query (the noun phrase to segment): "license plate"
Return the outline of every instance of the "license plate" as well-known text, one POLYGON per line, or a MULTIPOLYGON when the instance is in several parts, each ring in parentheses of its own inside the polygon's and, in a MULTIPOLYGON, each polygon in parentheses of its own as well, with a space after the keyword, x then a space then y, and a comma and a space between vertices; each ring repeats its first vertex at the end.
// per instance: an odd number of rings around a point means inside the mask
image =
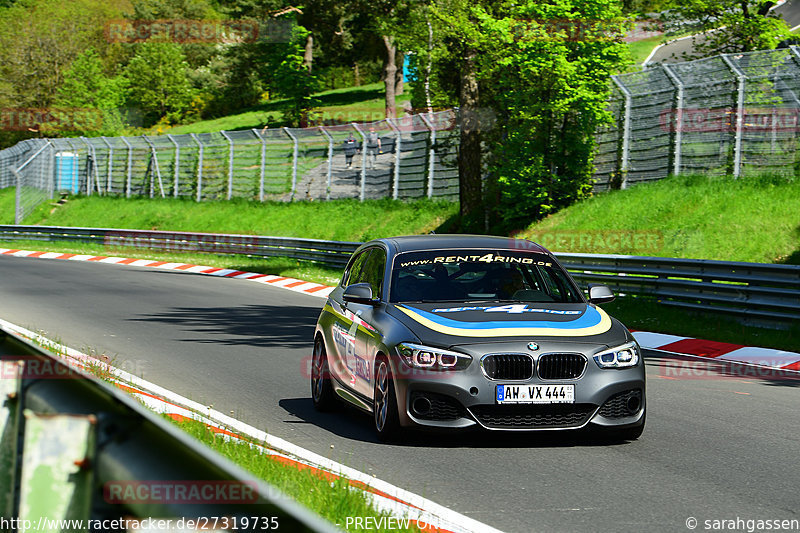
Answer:
POLYGON ((498 404, 541 404, 564 403, 574 403, 574 384, 552 384, 550 385, 497 385, 496 394, 496 400, 498 404))

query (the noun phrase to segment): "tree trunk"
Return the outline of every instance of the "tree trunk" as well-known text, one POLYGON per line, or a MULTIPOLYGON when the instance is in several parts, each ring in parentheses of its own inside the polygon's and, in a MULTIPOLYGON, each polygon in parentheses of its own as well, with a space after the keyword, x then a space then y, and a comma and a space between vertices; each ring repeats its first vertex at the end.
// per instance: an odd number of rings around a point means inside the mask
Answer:
POLYGON ((312 72, 313 56, 313 36, 309 32, 305 45, 304 56, 303 61, 303 65, 307 70, 310 74, 312 72))
POLYGON ((396 76, 397 69, 396 62, 396 46, 393 37, 384 35, 383 38, 387 53, 386 64, 384 72, 385 94, 385 108, 386 118, 396 118, 396 103, 395 98, 396 76))
POLYGON ((460 204, 460 214, 464 217, 476 217, 480 215, 482 203, 481 149, 479 125, 477 119, 479 99, 476 65, 477 50, 473 48, 467 50, 461 63, 460 74, 460 93, 459 97, 461 133, 458 159, 460 204))
POLYGON ((395 95, 398 96, 403 94, 404 90, 404 70, 405 54, 402 52, 397 52, 396 62, 397 64, 397 68, 395 76, 395 95))
POLYGON ((354 85, 356 86, 360 86, 361 84, 359 65, 357 61, 354 66, 354 85))

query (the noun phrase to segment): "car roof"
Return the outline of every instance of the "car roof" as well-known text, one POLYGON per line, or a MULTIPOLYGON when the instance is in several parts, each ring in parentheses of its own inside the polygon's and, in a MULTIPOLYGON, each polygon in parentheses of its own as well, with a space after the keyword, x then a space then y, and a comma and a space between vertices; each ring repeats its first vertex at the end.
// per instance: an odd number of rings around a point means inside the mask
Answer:
POLYGON ((401 236, 376 240, 386 244, 397 253, 438 249, 462 249, 466 248, 489 249, 505 249, 535 252, 549 254, 548 250, 541 246, 525 239, 480 235, 458 234, 429 234, 422 235, 401 236))

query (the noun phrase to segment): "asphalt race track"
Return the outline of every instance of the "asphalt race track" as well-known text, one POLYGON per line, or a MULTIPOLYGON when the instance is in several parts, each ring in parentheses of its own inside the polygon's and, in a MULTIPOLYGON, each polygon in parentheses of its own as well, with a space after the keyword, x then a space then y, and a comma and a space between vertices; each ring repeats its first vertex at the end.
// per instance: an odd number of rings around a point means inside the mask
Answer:
POLYGON ((686 531, 689 516, 699 520, 698 530, 704 530, 706 520, 755 520, 800 519, 800 381, 726 377, 716 371, 700 370, 689 380, 683 366, 691 362, 648 354, 648 421, 643 437, 635 443, 602 444, 585 437, 541 436, 496 434, 422 435, 403 445, 383 445, 374 438, 369 417, 348 410, 327 416, 314 413, 303 359, 310 357, 313 326, 324 300, 261 284, 168 271, 82 262, 0 257, 0 318, 36 330, 73 347, 108 354, 115 365, 249 423, 344 464, 375 475, 504 531, 686 531))

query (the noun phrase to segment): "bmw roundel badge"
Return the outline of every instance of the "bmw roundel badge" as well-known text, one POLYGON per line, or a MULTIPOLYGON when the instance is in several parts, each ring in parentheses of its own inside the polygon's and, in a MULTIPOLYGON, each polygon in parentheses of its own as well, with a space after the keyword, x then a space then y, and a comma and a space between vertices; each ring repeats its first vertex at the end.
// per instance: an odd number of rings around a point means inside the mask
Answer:
POLYGON ((539 349, 539 345, 537 343, 533 342, 529 342, 527 346, 528 349, 532 351, 535 351, 539 349))

